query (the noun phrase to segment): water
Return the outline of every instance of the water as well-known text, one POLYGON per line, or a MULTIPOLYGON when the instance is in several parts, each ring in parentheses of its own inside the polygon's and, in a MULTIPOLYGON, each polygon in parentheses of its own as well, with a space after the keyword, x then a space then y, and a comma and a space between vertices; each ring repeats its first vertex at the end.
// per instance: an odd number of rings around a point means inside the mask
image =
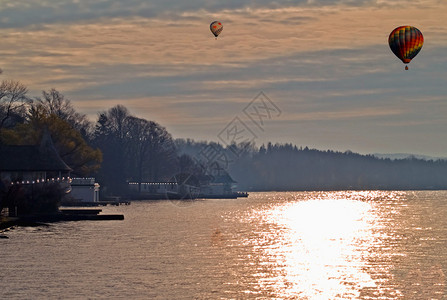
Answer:
POLYGON ((340 192, 327 192, 251 193, 248 199, 199 200, 185 203, 165 201, 133 202, 130 206, 104 207, 103 213, 121 213, 125 215, 125 221, 90 221, 55 223, 46 227, 18 228, 5 233, 10 239, 0 239, 0 299, 446 299, 447 245, 447 191, 396 192, 370 191, 344 191, 340 192))

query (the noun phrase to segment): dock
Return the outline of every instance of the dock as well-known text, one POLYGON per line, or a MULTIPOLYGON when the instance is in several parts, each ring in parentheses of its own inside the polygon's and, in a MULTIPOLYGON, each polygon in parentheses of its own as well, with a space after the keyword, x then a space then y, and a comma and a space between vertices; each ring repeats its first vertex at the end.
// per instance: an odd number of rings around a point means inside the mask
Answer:
POLYGON ((112 205, 115 206, 126 205, 130 205, 131 203, 130 201, 124 200, 109 200, 105 201, 88 202, 84 201, 63 201, 60 206, 69 207, 95 207, 112 205))
POLYGON ((124 215, 120 214, 99 214, 103 211, 100 209, 60 209, 59 213, 45 214, 27 215, 15 217, 2 217, 0 221, 0 231, 14 226, 38 226, 47 225, 47 223, 61 222, 66 221, 93 221, 116 220, 124 220, 124 215))

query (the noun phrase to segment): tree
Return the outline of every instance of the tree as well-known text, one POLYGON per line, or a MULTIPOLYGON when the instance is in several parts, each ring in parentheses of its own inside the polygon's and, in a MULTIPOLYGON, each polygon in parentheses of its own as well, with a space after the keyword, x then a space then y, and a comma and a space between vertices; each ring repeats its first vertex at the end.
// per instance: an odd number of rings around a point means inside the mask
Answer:
POLYGON ((82 136, 86 139, 90 139, 92 131, 92 125, 85 115, 77 112, 71 103, 71 101, 58 91, 53 88, 48 91, 42 91, 42 98, 37 97, 32 108, 34 110, 44 111, 48 115, 52 114, 67 122, 76 130, 80 132, 82 136))
POLYGON ((148 134, 148 140, 149 146, 147 154, 148 158, 148 169, 147 180, 154 181, 166 180, 172 176, 173 172, 176 172, 177 164, 177 150, 174 144, 172 137, 164 127, 154 122, 150 122, 148 134))
POLYGON ((9 80, 3 80, 0 84, 0 130, 3 128, 10 128, 14 126, 18 123, 23 122, 25 118, 27 105, 31 104, 32 100, 27 96, 28 90, 24 85, 17 81, 9 80))
POLYGON ((134 117, 128 117, 128 121, 129 131, 128 138, 131 140, 128 144, 127 155, 129 158, 130 173, 133 173, 133 179, 140 183, 141 183, 144 177, 144 172, 148 165, 148 157, 149 153, 151 136, 151 132, 152 122, 142 119, 134 117))
POLYGON ((203 167, 189 155, 187 154, 182 154, 178 159, 179 171, 178 169, 179 173, 199 175, 204 175, 204 171, 205 167, 203 167))
POLYGON ((122 105, 118 105, 102 113, 98 116, 98 120, 95 132, 95 144, 103 151, 104 157, 104 163, 99 174, 101 179, 106 183, 108 191, 113 194, 125 194, 127 186, 126 180, 131 180, 139 182, 165 180, 173 175, 177 170, 177 152, 172 137, 165 128, 155 122, 131 116, 126 108, 122 105))
POLYGON ((128 131, 127 122, 130 114, 126 107, 122 105, 118 105, 108 110, 108 112, 102 114, 106 117, 107 123, 105 123, 108 130, 108 133, 111 134, 120 141, 124 141, 128 131))
POLYGON ((99 178, 103 183, 105 193, 116 195, 124 194, 127 188, 126 179, 128 178, 127 163, 125 159, 126 155, 125 151, 127 147, 126 143, 127 129, 126 123, 127 119, 130 115, 127 109, 123 105, 118 105, 108 110, 99 114, 97 123, 95 128, 94 139, 94 145, 102 150, 104 163, 98 174, 99 178))
POLYGON ((127 121, 128 131, 128 142, 126 151, 129 163, 127 164, 132 168, 128 171, 134 181, 135 180, 140 183, 144 181, 159 181, 168 178, 173 172, 176 167, 175 164, 177 157, 176 151, 173 143, 172 138, 165 128, 154 122, 130 116, 127 121))

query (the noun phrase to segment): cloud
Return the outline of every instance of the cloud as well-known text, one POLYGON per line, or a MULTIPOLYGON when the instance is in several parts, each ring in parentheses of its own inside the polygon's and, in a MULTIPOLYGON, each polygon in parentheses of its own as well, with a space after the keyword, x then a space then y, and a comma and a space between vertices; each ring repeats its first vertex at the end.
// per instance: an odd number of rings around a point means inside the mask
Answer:
MULTIPOLYGON (((176 1, 154 0, 150 1, 140 0, 103 0, 99 1, 79 0, 65 0, 61 1, 43 0, 32 1, 24 0, 16 0, 0 2, 0 28, 32 27, 38 28, 44 25, 70 23, 85 23, 100 19, 107 20, 107 19, 139 17, 149 19, 153 18, 166 17, 186 19, 189 13, 199 11, 203 14, 213 15, 226 14, 230 11, 246 11, 264 9, 276 9, 286 7, 302 7, 306 8, 344 5, 355 7, 369 5, 375 5, 377 1, 371 0, 299 0, 292 3, 288 0, 266 1, 268 0, 247 1, 229 0, 225 1, 217 0, 202 0, 176 1)), ((403 2, 408 3, 409 1, 395 1, 389 0, 387 4, 399 3, 403 2)), ((410 1, 413 5, 417 4, 417 1, 410 1)), ((296 20, 290 20, 293 24, 296 20)))
POLYGON ((370 147, 383 135, 395 136, 409 128, 416 131, 418 123, 429 132, 430 127, 435 130, 447 125, 442 116, 447 114, 445 77, 447 40, 439 38, 447 34, 447 25, 443 15, 447 5, 444 1, 431 0, 411 1, 268 1, 145 1, 139 0, 123 1, 113 0, 93 1, 27 1, 17 0, 0 2, 0 25, 2 29, 2 78, 21 80, 34 95, 53 87, 65 94, 81 112, 87 113, 94 121, 97 112, 122 103, 137 116, 158 121, 176 136, 212 138, 262 90, 283 109, 282 119, 273 121, 262 138, 279 141, 306 141, 311 146, 345 146, 353 150, 370 147), (390 52, 387 42, 389 31, 401 24, 413 24, 424 32, 425 44, 420 54, 410 65, 410 72, 403 71, 403 64, 390 52), (209 22, 215 19, 224 21, 224 30, 217 41, 209 31, 209 22))

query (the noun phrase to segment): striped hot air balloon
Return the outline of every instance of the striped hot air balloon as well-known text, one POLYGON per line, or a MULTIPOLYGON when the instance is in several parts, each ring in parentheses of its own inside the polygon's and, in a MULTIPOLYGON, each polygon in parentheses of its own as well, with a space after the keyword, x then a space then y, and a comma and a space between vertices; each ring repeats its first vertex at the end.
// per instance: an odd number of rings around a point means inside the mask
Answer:
POLYGON ((217 40, 217 36, 222 32, 223 28, 223 27, 222 23, 218 21, 215 21, 210 24, 210 29, 212 33, 213 33, 217 40))
MULTIPOLYGON (((422 33, 416 28, 412 26, 401 26, 396 28, 390 33, 388 41, 390 47, 392 51, 404 64, 408 64, 420 51, 423 45, 424 39, 422 33)), ((408 65, 404 68, 408 71, 408 65)))

